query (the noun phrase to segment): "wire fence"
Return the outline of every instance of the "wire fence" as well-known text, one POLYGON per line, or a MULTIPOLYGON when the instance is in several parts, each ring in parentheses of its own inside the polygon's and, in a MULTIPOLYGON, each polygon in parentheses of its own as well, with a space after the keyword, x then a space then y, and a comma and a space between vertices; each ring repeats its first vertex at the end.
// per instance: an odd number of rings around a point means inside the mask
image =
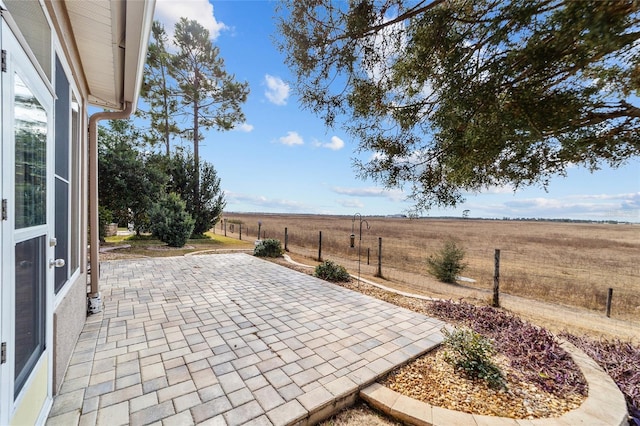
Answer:
MULTIPOLYGON (((427 268, 427 258, 441 250, 447 240, 453 239, 465 252, 462 284, 490 297, 494 282, 495 266, 494 262, 495 250, 500 249, 500 292, 532 299, 586 308, 603 312, 609 310, 612 317, 636 320, 640 318, 640 266, 637 255, 640 244, 640 225, 570 224, 572 223, 424 219, 420 220, 375 217, 291 216, 267 216, 258 220, 252 215, 231 215, 218 226, 217 233, 245 240, 272 238, 280 240, 289 252, 315 260, 331 260, 344 266, 353 274, 359 273, 363 276, 379 275, 410 289, 429 291, 433 282, 427 268)), ((451 293, 455 295, 455 287, 450 287, 451 293)))

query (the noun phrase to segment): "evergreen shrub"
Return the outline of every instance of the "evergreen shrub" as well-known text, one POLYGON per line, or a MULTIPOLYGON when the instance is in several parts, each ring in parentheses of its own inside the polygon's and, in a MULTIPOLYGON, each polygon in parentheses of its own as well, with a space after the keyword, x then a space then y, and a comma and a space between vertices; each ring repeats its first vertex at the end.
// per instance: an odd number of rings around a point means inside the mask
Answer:
POLYGON ((183 247, 194 229, 195 221, 186 210, 185 204, 176 193, 171 193, 161 198, 152 208, 149 215, 151 222, 151 230, 154 236, 172 247, 183 247))
POLYGON ((447 283, 455 283, 458 276, 467 266, 463 261, 465 254, 464 250, 456 244, 454 240, 448 240, 441 250, 434 255, 429 256, 427 260, 428 268, 429 272, 441 281, 447 283))

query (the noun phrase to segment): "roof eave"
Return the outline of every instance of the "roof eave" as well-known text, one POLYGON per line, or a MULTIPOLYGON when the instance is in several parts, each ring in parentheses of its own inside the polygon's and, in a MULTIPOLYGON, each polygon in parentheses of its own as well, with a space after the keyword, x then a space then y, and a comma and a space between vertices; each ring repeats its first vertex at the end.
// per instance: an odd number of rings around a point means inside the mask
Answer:
POLYGON ((131 103, 133 112, 135 112, 142 83, 147 50, 153 19, 155 4, 155 0, 148 0, 146 1, 128 1, 126 7, 126 35, 123 74, 123 89, 122 110, 124 107, 125 103, 131 103))

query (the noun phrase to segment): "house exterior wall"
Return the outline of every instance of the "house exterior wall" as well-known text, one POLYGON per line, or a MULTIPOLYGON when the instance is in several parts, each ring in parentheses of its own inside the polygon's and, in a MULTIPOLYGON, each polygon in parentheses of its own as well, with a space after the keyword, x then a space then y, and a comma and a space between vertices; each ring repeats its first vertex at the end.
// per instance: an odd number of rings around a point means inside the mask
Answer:
MULTIPOLYGON (((56 107, 47 109, 48 121, 52 124, 47 141, 47 226, 49 230, 45 235, 48 243, 43 262, 55 257, 64 258, 68 267, 66 276, 54 289, 53 278, 55 268, 44 266, 47 275, 45 292, 46 306, 44 317, 46 340, 46 347, 31 371, 21 390, 14 395, 13 381, 0 385, 0 424, 19 425, 43 424, 51 406, 52 398, 60 387, 69 364, 73 350, 86 320, 87 304, 87 242, 88 190, 87 149, 88 145, 86 84, 81 79, 83 74, 73 40, 66 40, 63 29, 69 29, 68 22, 59 23, 58 19, 65 20, 42 2, 23 3, 0 0, 0 6, 9 11, 3 13, 3 32, 9 30, 15 36, 17 43, 2 39, 2 50, 7 49, 7 57, 15 56, 19 50, 30 51, 31 47, 24 33, 32 34, 31 29, 35 26, 44 33, 48 27, 51 31, 41 39, 39 55, 31 55, 31 63, 37 72, 30 74, 30 78, 37 76, 51 88, 56 88, 56 79, 64 76, 66 103, 62 103, 70 120, 60 130, 56 123, 56 107), (68 251, 61 255, 53 255, 54 239, 61 239, 54 231, 56 219, 56 183, 61 180, 65 182, 68 208, 64 221, 68 223, 66 236, 68 251), (57 139, 61 134, 62 142, 67 141, 68 176, 58 176, 55 158, 57 139), (46 25, 30 20, 28 10, 20 10, 24 7, 39 8, 46 21, 46 25), (41 60, 49 44, 50 63, 41 60), (12 11, 20 18, 13 19, 12 11), (56 68, 56 62, 62 65, 56 68)), ((16 319, 23 313, 12 307, 12 292, 5 289, 19 285, 20 279, 15 276, 13 261, 7 258, 2 261, 2 308, 10 307, 2 318, 2 339, 13 352, 15 335, 12 330, 16 319)), ((13 225, 5 221, 2 237, 3 256, 14 251, 13 225)), ((12 170, 17 167, 13 155, 3 155, 13 152, 4 148, 0 155, 3 169, 12 170)), ((3 381, 13 376, 13 370, 14 356, 10 353, 1 375, 3 381)), ((9 215, 13 214, 13 191, 5 181, 2 199, 9 198, 9 215)), ((14 131, 10 129, 2 134, 4 147, 12 142, 8 136, 14 131)), ((8 128, 14 122, 2 117, 2 127, 8 128)), ((1 74, 3 80, 15 78, 11 72, 1 74)), ((12 110, 12 105, 3 99, 3 109, 12 110)), ((51 95, 56 101, 62 97, 57 91, 51 95)), ((22 60, 22 65, 30 62, 22 60)))
POLYGON ((79 278, 73 283, 67 284, 71 286, 68 292, 58 306, 53 315, 53 339, 54 349, 53 358, 54 362, 53 371, 53 390, 55 395, 59 390, 71 358, 72 353, 80 333, 82 331, 86 318, 86 310, 87 306, 86 297, 86 274, 81 274, 79 278))
POLYGON ((98 277, 98 261, 89 269, 88 262, 89 195, 97 198, 97 193, 90 193, 89 176, 90 145, 88 103, 104 105, 94 92, 112 77, 117 87, 107 84, 108 106, 130 113, 135 106, 140 85, 155 0, 94 1, 87 10, 88 3, 71 0, 0 0, 0 28, 3 62, 0 80, 3 95, 0 106, 0 196, 5 207, 0 224, 0 337, 3 347, 3 360, 0 364, 0 425, 44 424, 54 396, 61 386, 77 340, 85 324, 87 309, 87 285, 93 276, 98 277), (38 214, 37 221, 26 221, 28 207, 38 214), (107 30, 107 36, 94 37, 97 26, 107 30), (104 73, 110 60, 114 60, 113 75, 104 73), (95 51, 99 46, 103 54, 96 58, 95 51))

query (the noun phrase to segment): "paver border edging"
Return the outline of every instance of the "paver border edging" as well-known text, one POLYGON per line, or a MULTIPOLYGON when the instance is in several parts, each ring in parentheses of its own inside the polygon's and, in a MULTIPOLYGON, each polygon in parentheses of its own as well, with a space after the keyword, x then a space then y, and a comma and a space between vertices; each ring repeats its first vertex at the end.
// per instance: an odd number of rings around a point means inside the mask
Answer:
POLYGON ((438 407, 411 398, 396 392, 378 383, 374 383, 360 392, 360 397, 374 407, 388 415, 409 424, 423 426, 471 425, 476 426, 492 425, 500 426, 504 425, 521 426, 565 426, 583 424, 593 425, 624 426, 628 424, 628 413, 624 396, 610 376, 598 366, 596 362, 582 351, 567 341, 561 341, 561 345, 572 357, 582 372, 588 385, 588 396, 580 407, 557 418, 546 418, 529 420, 470 414, 438 407))

